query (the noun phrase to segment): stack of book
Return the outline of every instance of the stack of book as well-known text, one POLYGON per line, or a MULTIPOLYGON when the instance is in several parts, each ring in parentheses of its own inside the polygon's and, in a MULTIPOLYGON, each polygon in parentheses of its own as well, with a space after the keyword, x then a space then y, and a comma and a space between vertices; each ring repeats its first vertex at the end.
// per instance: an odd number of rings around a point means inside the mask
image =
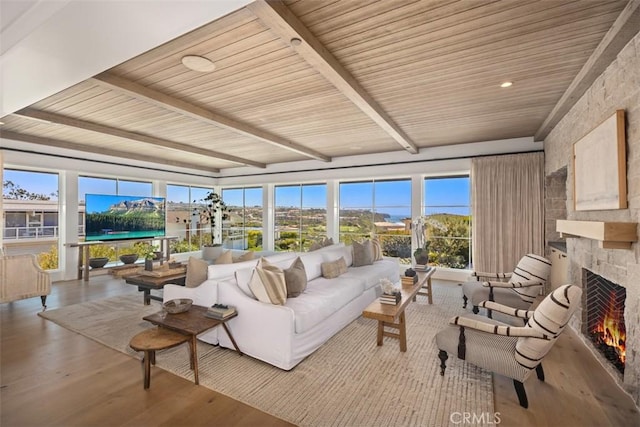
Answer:
POLYGON ((209 308, 205 314, 205 316, 216 319, 222 320, 227 318, 231 316, 236 313, 235 307, 221 304, 215 304, 209 308))
POLYGON ((395 305, 399 303, 401 299, 401 292, 397 291, 391 294, 383 293, 379 298, 380 303, 384 304, 395 305))
POLYGON ((412 268, 416 271, 420 271, 425 272, 430 270, 432 268, 428 266, 420 264, 417 264, 412 268))
POLYGON ((401 285, 404 287, 412 286, 417 283, 418 279, 417 275, 413 275, 415 276, 402 276, 401 279, 401 285))

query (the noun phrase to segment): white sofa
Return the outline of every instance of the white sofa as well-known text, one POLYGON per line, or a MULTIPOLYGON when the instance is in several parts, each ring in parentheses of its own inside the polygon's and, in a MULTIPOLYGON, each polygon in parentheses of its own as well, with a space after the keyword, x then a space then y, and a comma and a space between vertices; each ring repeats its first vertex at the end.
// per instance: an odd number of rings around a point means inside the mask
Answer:
MULTIPOLYGON (((352 250, 350 246, 332 245, 321 250, 305 253, 280 253, 266 258, 271 263, 287 269, 299 255, 304 264, 308 282, 306 290, 297 297, 287 299, 285 305, 275 305, 261 302, 255 299, 249 290, 248 283, 257 260, 227 265, 210 266, 207 281, 195 288, 185 288, 172 285, 165 286, 164 299, 191 298, 196 305, 209 306, 217 302, 236 306, 239 315, 227 322, 241 351, 246 354, 285 370, 290 370, 348 324, 360 316, 364 308, 381 294, 380 279, 386 278, 395 283, 399 281, 399 265, 397 259, 387 258, 362 267, 352 267, 352 250), (321 263, 335 260, 343 256, 348 267, 347 272, 334 279, 327 279, 321 276, 321 263)), ((228 348, 234 348, 225 331, 215 329, 199 336, 201 340, 228 348)))

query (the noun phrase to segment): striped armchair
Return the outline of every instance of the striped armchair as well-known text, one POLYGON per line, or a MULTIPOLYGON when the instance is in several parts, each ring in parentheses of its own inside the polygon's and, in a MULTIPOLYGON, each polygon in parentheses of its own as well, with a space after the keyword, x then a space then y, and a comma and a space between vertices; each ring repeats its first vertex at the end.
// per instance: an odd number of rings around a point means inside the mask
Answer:
MULTIPOLYGON (((477 280, 468 282, 462 284, 464 307, 466 309, 468 300, 471 300, 474 315, 479 312, 479 303, 483 301, 493 301, 511 307, 528 310, 538 295, 542 293, 551 271, 551 262, 546 258, 533 254, 528 254, 521 258, 513 272, 507 273, 472 272, 472 276, 477 280)), ((491 317, 491 312, 489 308, 487 317, 491 317)))
POLYGON ((439 352, 441 375, 444 375, 448 353, 456 354, 459 359, 512 379, 521 407, 528 408, 528 401, 523 383, 535 370, 539 379, 544 381, 544 373, 541 362, 553 346, 581 301, 582 289, 573 285, 565 285, 558 288, 546 297, 534 311, 516 309, 488 301, 480 303, 482 307, 527 320, 526 325, 520 327, 512 326, 481 316, 469 314, 451 319, 449 326, 438 333, 435 338, 439 352))
POLYGON ((46 299, 51 291, 51 282, 49 274, 39 267, 36 256, 32 254, 26 254, 24 255, 0 255, 0 303, 10 302, 37 296, 41 297, 43 309, 46 309, 46 299))

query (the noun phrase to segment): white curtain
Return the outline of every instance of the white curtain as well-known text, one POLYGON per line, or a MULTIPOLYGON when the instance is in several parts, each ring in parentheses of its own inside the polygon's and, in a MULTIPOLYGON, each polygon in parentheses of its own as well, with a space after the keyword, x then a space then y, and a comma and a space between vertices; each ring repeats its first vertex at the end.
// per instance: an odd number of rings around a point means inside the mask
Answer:
POLYGON ((529 252, 544 256, 544 153, 533 153, 486 157, 473 159, 471 171, 472 203, 473 267, 474 271, 493 272, 511 272, 521 257, 529 252))

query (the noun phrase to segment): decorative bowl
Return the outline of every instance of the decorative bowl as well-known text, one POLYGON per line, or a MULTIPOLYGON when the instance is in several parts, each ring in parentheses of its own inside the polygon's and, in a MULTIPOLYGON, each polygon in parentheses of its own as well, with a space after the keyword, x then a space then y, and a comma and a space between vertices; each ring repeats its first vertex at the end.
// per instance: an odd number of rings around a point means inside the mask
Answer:
POLYGON ((102 268, 109 262, 109 258, 105 257, 100 257, 98 258, 90 258, 89 260, 89 264, 91 268, 102 268))
POLYGON ((176 314, 188 311, 190 308, 193 302, 191 299, 175 299, 167 301, 163 305, 163 309, 167 312, 171 314, 176 314))
POLYGON ((125 264, 133 264, 138 258, 138 254, 132 253, 130 254, 126 254, 120 255, 119 259, 125 264))

